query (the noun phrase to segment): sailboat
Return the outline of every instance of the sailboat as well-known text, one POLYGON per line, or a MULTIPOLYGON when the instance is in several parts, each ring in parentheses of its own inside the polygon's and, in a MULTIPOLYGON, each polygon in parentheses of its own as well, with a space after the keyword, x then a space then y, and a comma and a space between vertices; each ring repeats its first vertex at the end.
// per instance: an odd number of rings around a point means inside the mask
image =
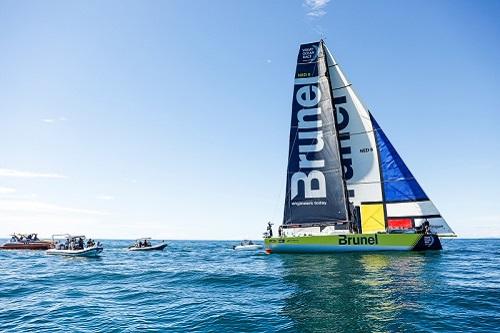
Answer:
POLYGON ((361 101, 323 41, 314 42, 300 45, 296 69, 293 96, 283 224, 279 227, 279 237, 265 236, 266 253, 289 252, 386 251, 417 251, 442 249, 440 236, 456 236, 412 174, 373 116, 361 101))

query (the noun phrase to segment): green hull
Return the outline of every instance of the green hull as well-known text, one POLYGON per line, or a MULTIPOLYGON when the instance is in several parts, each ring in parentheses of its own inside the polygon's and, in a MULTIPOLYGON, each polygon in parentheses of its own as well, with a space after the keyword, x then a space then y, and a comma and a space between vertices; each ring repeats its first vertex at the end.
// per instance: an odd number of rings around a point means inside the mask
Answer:
POLYGON ((350 234, 346 235, 305 236, 297 237, 265 238, 266 253, 314 253, 323 252, 327 253, 332 252, 373 251, 412 251, 441 250, 442 248, 438 235, 410 234, 350 234))

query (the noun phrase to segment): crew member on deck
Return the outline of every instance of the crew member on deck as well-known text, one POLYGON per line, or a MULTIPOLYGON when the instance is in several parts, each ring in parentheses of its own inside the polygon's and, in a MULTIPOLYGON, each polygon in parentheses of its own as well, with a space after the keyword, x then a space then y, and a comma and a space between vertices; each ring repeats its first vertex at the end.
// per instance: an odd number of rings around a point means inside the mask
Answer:
POLYGON ((272 224, 269 220, 267 228, 268 236, 270 238, 272 238, 273 237, 272 224))
POLYGON ((425 220, 422 225, 423 227, 424 234, 429 235, 427 234, 431 234, 430 226, 430 222, 429 224, 428 220, 425 220))

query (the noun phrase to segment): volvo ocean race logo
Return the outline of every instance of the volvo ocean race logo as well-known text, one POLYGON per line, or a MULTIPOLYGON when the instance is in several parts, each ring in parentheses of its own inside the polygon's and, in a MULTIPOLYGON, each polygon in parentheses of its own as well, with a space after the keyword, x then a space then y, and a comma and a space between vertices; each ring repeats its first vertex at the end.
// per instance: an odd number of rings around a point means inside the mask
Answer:
POLYGON ((427 247, 431 247, 434 243, 434 237, 432 236, 424 236, 424 245, 427 247))
POLYGON ((318 45, 316 44, 309 44, 301 47, 299 54, 298 64, 299 63, 309 63, 314 62, 317 60, 318 54, 318 45))
POLYGON ((291 199, 293 200, 299 193, 299 182, 304 183, 304 198, 308 199, 315 198, 326 198, 326 184, 324 174, 319 169, 325 167, 325 162, 323 159, 319 160, 308 160, 307 153, 317 153, 323 150, 324 144, 322 127, 321 112, 321 108, 317 106, 321 99, 321 92, 317 83, 305 85, 298 89, 295 95, 295 99, 302 109, 297 112, 297 135, 299 155, 299 169, 312 169, 307 173, 300 171, 294 173, 291 178, 291 199), (306 139, 309 144, 300 144, 306 139))

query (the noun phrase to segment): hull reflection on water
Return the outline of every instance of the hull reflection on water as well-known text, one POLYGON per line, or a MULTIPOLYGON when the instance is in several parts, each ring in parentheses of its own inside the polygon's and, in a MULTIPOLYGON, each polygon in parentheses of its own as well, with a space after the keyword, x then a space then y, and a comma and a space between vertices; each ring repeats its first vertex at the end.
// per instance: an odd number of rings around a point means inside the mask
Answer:
POLYGON ((428 296, 428 288, 422 274, 429 256, 416 253, 378 254, 364 254, 351 253, 339 255, 282 255, 285 282, 295 286, 295 292, 288 297, 282 314, 288 316, 294 323, 297 331, 306 332, 314 328, 315 332, 321 331, 326 332, 345 331, 347 327, 351 331, 401 331, 409 327, 405 323, 405 310, 410 309, 417 309, 419 305, 418 301, 428 296))

